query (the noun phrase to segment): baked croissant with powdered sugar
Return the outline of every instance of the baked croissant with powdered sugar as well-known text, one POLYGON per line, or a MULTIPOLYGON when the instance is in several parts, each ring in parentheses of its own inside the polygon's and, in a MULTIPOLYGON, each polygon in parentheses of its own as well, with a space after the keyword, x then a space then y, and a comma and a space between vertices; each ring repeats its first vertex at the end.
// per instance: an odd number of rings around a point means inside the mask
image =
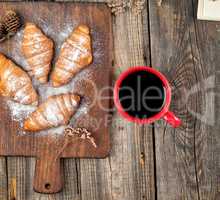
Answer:
POLYGON ((27 62, 29 65, 27 68, 28 73, 32 76, 33 76, 41 83, 46 83, 48 80, 48 75, 50 71, 52 58, 53 56, 53 45, 54 47, 52 40, 47 37, 43 33, 35 24, 31 23, 27 23, 24 30, 24 34, 23 38, 22 49, 24 55, 27 60, 27 62))
POLYGON ((81 25, 76 28, 66 40, 62 46, 61 51, 51 76, 52 82, 53 87, 58 87, 68 83, 76 74, 91 63, 93 58, 92 57, 91 37, 89 28, 85 25, 81 25))
POLYGON ((80 97, 77 95, 70 93, 66 93, 68 94, 63 94, 52 96, 50 97, 37 108, 37 110, 30 114, 30 116, 25 120, 24 125, 24 130, 29 131, 34 131, 32 132, 44 130, 50 128, 68 124, 68 123, 70 119, 76 111, 79 105, 80 101, 80 97))
POLYGON ((27 73, 24 71, 9 59, 7 59, 4 55, 0 53, 0 94, 7 97, 11 98, 15 101, 19 103, 27 105, 31 104, 33 105, 37 105, 38 101, 38 96, 34 88, 33 88, 31 80, 27 73))

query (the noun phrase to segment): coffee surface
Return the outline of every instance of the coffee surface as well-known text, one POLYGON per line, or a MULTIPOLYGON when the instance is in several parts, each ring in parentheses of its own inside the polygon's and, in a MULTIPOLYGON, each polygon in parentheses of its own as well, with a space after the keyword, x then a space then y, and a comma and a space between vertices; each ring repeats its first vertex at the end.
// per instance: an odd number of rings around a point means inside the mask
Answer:
POLYGON ((161 111, 164 105, 165 99, 165 90, 163 84, 163 82, 155 75, 147 71, 139 71, 133 73, 129 75, 122 81, 121 86, 119 90, 119 99, 121 104, 124 109, 130 116, 141 119, 148 118, 152 117, 161 111))

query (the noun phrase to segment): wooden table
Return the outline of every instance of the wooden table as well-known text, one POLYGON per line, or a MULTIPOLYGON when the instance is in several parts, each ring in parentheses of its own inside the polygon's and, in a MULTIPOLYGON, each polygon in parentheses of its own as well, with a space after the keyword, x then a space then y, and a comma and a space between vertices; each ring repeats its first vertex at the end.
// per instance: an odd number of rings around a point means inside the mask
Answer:
MULTIPOLYGON (((161 5, 159 0, 115 0, 111 3, 113 14, 114 48, 115 58, 113 64, 115 79, 124 70, 135 65, 151 65, 167 75, 173 87, 173 97, 172 110, 178 114, 183 120, 183 128, 173 129, 162 121, 158 122, 151 126, 141 126, 130 123, 124 120, 115 111, 111 128, 111 137, 112 149, 110 157, 102 160, 92 159, 63 159, 65 186, 63 192, 53 195, 36 194, 32 189, 32 184, 35 162, 33 158, 16 158, 9 157, 0 159, 0 200, 105 200, 182 200, 220 200, 220 194, 220 99, 219 95, 220 89, 220 23, 212 22, 204 22, 196 20, 197 0, 163 0, 161 5)), ((96 2, 104 2, 104 0, 96 0, 96 2)))

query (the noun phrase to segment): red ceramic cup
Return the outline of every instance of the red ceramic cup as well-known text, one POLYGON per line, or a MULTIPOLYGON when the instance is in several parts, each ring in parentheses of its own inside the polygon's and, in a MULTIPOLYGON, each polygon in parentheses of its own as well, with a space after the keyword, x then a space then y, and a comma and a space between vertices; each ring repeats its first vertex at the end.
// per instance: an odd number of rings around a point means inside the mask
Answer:
POLYGON ((136 67, 132 67, 127 70, 121 74, 116 82, 114 89, 114 100, 116 107, 118 111, 123 117, 129 121, 134 122, 140 124, 148 124, 156 121, 162 118, 164 119, 170 124, 174 127, 177 127, 181 125, 181 120, 177 117, 175 116, 173 112, 169 111, 169 109, 171 101, 171 88, 168 81, 165 76, 158 71, 152 68, 145 66, 140 66, 136 67), (158 77, 161 81, 162 81, 165 92, 165 98, 163 108, 157 113, 153 116, 148 118, 144 118, 142 119, 134 117, 130 115, 126 112, 125 111, 120 102, 119 97, 119 92, 121 85, 122 82, 125 78, 133 73, 140 71, 145 71, 145 70, 149 73, 151 73, 158 77))

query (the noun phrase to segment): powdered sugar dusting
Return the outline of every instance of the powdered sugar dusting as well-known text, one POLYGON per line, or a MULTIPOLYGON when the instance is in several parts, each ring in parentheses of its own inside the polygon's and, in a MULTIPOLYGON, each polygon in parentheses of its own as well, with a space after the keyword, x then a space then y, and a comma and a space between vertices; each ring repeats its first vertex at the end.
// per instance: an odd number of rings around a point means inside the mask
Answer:
MULTIPOLYGON (((63 134, 64 130, 65 130, 66 126, 57 126, 59 127, 54 127, 47 130, 45 130, 37 132, 37 133, 36 135, 40 137, 42 136, 46 136, 46 135, 50 134, 51 137, 54 137, 52 136, 56 137, 56 135, 60 135, 63 134)), ((26 135, 27 133, 21 129, 19 132, 19 134, 21 134, 26 135)))
MULTIPOLYGON (((70 93, 76 93, 80 92, 78 89, 80 84, 85 84, 85 82, 92 82, 94 76, 93 74, 93 70, 89 67, 77 74, 77 76, 73 78, 71 82, 61 87, 56 88, 52 87, 50 82, 46 84, 41 84, 33 78, 32 81, 34 87, 39 95, 39 100, 40 104, 45 101, 48 97, 61 94, 70 93)), ((59 27, 59 25, 55 31, 52 26, 42 19, 39 19, 37 26, 41 29, 46 36, 53 39, 55 47, 55 54, 54 63, 57 59, 56 58, 60 51, 60 49, 63 43, 77 26, 76 22, 67 19, 67 22, 59 27)), ((7 99, 7 105, 10 111, 11 116, 12 120, 19 122, 21 129, 19 133, 22 134, 27 134, 22 129, 23 121, 33 112, 38 108, 35 106, 23 105, 12 101, 7 99)), ((21 46, 22 46, 23 36, 24 32, 22 28, 13 38, 12 48, 10 50, 10 57, 14 62, 20 66, 25 70, 30 70, 27 62, 22 53, 21 46)), ((85 115, 89 115, 90 105, 90 101, 86 95, 83 95, 80 105, 76 112, 72 118, 70 123, 79 118, 85 115)), ((45 131, 41 131, 36 135, 52 134, 50 135, 62 134, 66 126, 60 126, 45 131)), ((97 51, 93 54, 97 57, 94 65, 99 63, 99 57, 103 56, 101 51, 99 52, 97 51)), ((54 116, 54 112, 50 112, 50 116, 54 116)), ((56 116, 57 118, 60 116, 56 116)))
POLYGON ((48 84, 42 85, 42 86, 38 88, 38 93, 40 94, 42 102, 43 101, 44 101, 49 97, 55 95, 56 95, 72 92, 73 86, 74 85, 68 84, 61 87, 56 88, 52 87, 52 86, 49 82, 48 84))
MULTIPOLYGON (((71 83, 65 85, 62 87, 55 88, 51 86, 51 82, 44 85, 38 84, 40 83, 35 80, 33 80, 33 85, 37 88, 41 104, 43 102, 51 96, 68 93, 74 93, 77 84, 80 84, 85 81, 91 81, 93 76, 93 73, 89 71, 91 70, 86 70, 81 72, 70 82, 71 83)), ((9 100, 8 99, 7 104, 10 110, 11 116, 14 121, 16 121, 20 122, 20 126, 22 130, 23 125, 23 121, 33 112, 38 108, 34 106, 23 105, 9 100)), ((80 106, 72 118, 71 122, 78 118, 79 118, 84 115, 87 115, 90 109, 90 101, 86 99, 88 97, 83 97, 82 102, 81 100, 80 106)), ((52 128, 46 131, 40 131, 38 135, 53 134, 63 134, 63 132, 65 128, 65 126, 60 126, 56 128, 52 128)), ((48 108, 47 110, 49 118, 47 119, 53 121, 54 125, 59 121, 61 116, 57 116, 57 111, 52 108, 48 108)), ((20 130, 19 134, 25 134, 25 132, 20 130)))
POLYGON ((79 108, 74 116, 74 119, 76 119, 80 117, 81 115, 85 115, 88 114, 89 108, 88 104, 84 104, 86 105, 82 106, 79 108))
POLYGON ((43 33, 50 37, 52 35, 55 33, 56 33, 52 27, 51 28, 50 24, 48 24, 45 20, 40 18, 40 19, 37 21, 41 24, 39 28, 41 29, 43 33))
POLYGON ((25 119, 28 115, 36 110, 36 106, 24 105, 20 104, 10 100, 6 100, 8 101, 6 102, 9 109, 11 113, 11 116, 14 121, 18 121, 19 122, 25 119))
POLYGON ((63 26, 58 26, 56 31, 55 32, 54 28, 49 25, 45 20, 41 19, 39 19, 39 24, 40 22, 41 26, 40 28, 44 31, 42 32, 51 38, 57 38, 56 42, 55 40, 56 46, 56 50, 59 50, 64 41, 67 39, 72 32, 76 26, 75 22, 71 20, 72 21, 68 20, 63 24, 61 25, 63 26))
MULTIPOLYGON (((70 93, 74 92, 78 83, 81 82, 85 81, 86 82, 92 82, 93 77, 93 73, 90 70, 86 69, 77 74, 77 76, 73 78, 70 82, 60 87, 55 88, 55 87, 52 86, 51 82, 48 83, 43 85, 38 85, 38 92, 40 96, 42 101, 43 101, 49 97, 55 95, 63 94, 66 93, 70 93)), ((37 86, 36 84, 37 84, 35 80, 34 84, 37 86)))
POLYGON ((23 36, 24 30, 22 29, 17 32, 15 37, 14 38, 14 42, 12 44, 13 46, 11 54, 11 57, 15 62, 17 64, 25 70, 29 70, 30 69, 28 64, 26 60, 23 56, 21 46, 22 46, 23 36))
POLYGON ((48 122, 50 122, 52 126, 58 126, 60 122, 64 120, 64 117, 60 111, 56 103, 50 102, 52 103, 49 103, 45 109, 44 113, 44 117, 46 118, 48 122))
MULTIPOLYGON (((56 135, 57 134, 58 135, 63 134, 64 130, 66 127, 67 126, 60 126, 58 127, 52 128, 46 131, 46 134, 48 134, 52 133, 52 135, 56 135)), ((42 131, 39 133, 44 134, 45 134, 45 131, 42 131)))
POLYGON ((60 45, 61 44, 69 37, 73 30, 74 29, 73 26, 70 26, 66 24, 63 32, 62 30, 58 35, 58 39, 59 37, 60 44, 57 45, 60 45))

